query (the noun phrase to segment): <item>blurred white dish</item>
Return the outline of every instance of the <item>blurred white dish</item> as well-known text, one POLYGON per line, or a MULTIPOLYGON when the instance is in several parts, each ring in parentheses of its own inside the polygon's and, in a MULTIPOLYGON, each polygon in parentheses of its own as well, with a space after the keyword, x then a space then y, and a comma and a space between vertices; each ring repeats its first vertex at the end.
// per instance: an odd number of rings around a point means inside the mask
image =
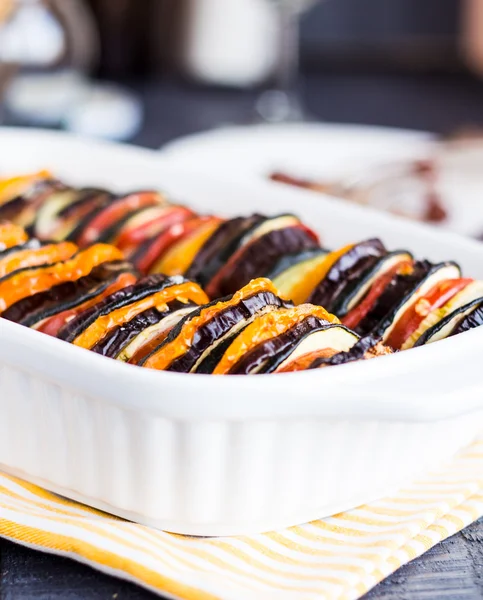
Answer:
POLYGON ((190 136, 172 142, 162 149, 163 158, 173 166, 209 174, 230 176, 233 180, 239 179, 267 177, 274 172, 281 172, 291 176, 316 182, 341 182, 345 185, 355 185, 365 180, 375 180, 380 172, 382 180, 388 176, 388 181, 379 188, 372 204, 377 207, 386 204, 399 204, 403 212, 413 213, 415 205, 421 205, 426 191, 420 182, 391 179, 391 172, 419 160, 437 159, 438 175, 436 187, 448 215, 446 220, 438 225, 465 235, 482 237, 483 230, 483 144, 464 145, 454 144, 440 145, 434 136, 424 132, 368 126, 310 123, 312 124, 270 125, 226 128, 190 136), (380 201, 385 194, 390 202, 380 201))
POLYGON ((260 125, 240 127, 229 127, 192 135, 174 141, 162 148, 163 158, 180 167, 201 171, 208 174, 224 174, 232 176, 263 176, 275 170, 289 170, 301 176, 324 177, 329 174, 338 176, 346 173, 348 167, 355 164, 359 168, 362 161, 369 166, 382 160, 401 160, 413 157, 415 152, 424 157, 433 146, 433 136, 427 133, 387 128, 357 125, 325 124, 310 123, 306 124, 260 125))

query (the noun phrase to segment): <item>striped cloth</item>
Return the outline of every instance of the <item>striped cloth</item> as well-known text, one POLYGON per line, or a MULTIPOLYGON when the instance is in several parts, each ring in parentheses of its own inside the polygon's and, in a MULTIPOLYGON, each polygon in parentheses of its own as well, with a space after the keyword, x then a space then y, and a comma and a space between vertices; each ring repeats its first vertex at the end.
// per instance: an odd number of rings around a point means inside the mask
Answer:
POLYGON ((396 495, 333 517, 280 531, 248 537, 224 538, 191 538, 162 532, 121 520, 67 500, 12 477, 0 474, 0 535, 35 549, 70 557, 105 572, 137 583, 157 593, 172 598, 210 600, 278 599, 283 600, 349 600, 358 598, 384 578, 437 543, 460 530, 483 515, 483 437, 459 454, 443 468, 429 474, 396 495))

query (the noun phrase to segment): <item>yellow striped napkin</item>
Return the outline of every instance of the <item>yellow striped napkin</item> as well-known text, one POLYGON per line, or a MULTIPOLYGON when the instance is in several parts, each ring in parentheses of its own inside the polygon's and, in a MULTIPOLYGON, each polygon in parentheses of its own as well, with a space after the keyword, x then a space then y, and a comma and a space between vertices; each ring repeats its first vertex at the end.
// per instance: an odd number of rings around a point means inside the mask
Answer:
POLYGON ((0 474, 0 535, 30 547, 74 558, 104 572, 133 581, 153 591, 173 598, 238 600, 253 599, 307 600, 311 599, 350 600, 358 598, 381 580, 440 541, 460 530, 483 515, 483 438, 462 452, 446 465, 391 497, 330 518, 276 532, 247 537, 210 539, 185 537, 162 532, 121 520, 67 500, 12 477, 0 474))

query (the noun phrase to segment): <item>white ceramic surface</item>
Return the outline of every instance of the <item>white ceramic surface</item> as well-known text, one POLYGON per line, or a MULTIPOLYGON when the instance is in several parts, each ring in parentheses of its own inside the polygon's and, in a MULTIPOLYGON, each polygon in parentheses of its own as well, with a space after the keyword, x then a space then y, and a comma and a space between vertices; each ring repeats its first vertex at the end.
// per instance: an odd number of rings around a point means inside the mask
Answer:
MULTIPOLYGON (((483 145, 437 147, 434 138, 428 133, 382 127, 312 123, 306 124, 276 125, 226 128, 197 134, 176 140, 163 147, 160 155, 174 167, 218 176, 222 172, 235 180, 264 179, 275 171, 314 181, 359 181, 369 173, 386 173, 393 169, 395 165, 420 158, 437 157, 439 167, 437 187, 448 213, 448 219, 440 226, 465 235, 483 236, 483 145)), ((420 203, 418 185, 414 183, 400 187, 393 186, 387 191, 403 204, 420 203)))
MULTIPOLYGON (((346 509, 389 492, 454 453, 483 430, 483 380, 480 361, 483 354, 483 328, 425 347, 364 363, 356 363, 317 372, 247 377, 192 376, 150 371, 114 361, 0 319, 0 464, 2 468, 60 493, 136 521, 175 532, 200 535, 245 534, 299 523, 346 509)), ((0 130, 0 175, 38 168, 51 168, 62 178, 85 185, 105 185, 118 190, 154 186, 164 188, 179 200, 204 210, 236 215, 259 209, 272 214, 293 209, 317 230, 329 247, 379 234, 389 247, 407 247, 433 260, 453 258, 460 261, 467 273, 483 279, 483 246, 451 234, 446 234, 303 191, 261 182, 234 183, 228 178, 211 179, 175 170, 149 151, 91 142, 59 134, 0 130)))

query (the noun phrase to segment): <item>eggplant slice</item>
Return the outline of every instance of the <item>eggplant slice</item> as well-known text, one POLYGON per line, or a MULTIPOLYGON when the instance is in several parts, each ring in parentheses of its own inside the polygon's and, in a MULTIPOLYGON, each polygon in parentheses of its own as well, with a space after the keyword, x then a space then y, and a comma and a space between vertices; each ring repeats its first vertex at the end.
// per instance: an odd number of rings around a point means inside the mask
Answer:
POLYGON ((204 245, 195 257, 186 274, 188 278, 198 281, 202 287, 206 286, 215 275, 225 264, 237 249, 244 236, 255 228, 266 219, 263 215, 255 214, 251 216, 235 218, 224 222, 215 232, 204 245))
POLYGON ((176 300, 167 304, 167 311, 160 311, 156 308, 149 309, 137 315, 128 322, 113 329, 91 348, 92 351, 105 356, 125 361, 129 361, 140 348, 167 329, 172 329, 182 317, 198 308, 195 304, 185 304, 176 300))
POLYGON ((370 335, 358 340, 350 350, 337 353, 330 357, 318 358, 313 361, 308 368, 315 369, 327 366, 335 366, 352 362, 374 358, 378 356, 388 355, 395 353, 390 348, 383 346, 381 340, 375 336, 370 335))
POLYGON ((314 316, 309 316, 302 321, 280 335, 272 338, 260 344, 246 354, 230 369, 229 374, 240 375, 271 373, 278 369, 283 369, 285 364, 294 360, 298 357, 313 351, 331 348, 341 351, 349 350, 358 340, 358 336, 343 326, 325 321, 314 316))
POLYGON ((269 288, 250 291, 254 284, 250 284, 247 288, 232 296, 219 301, 215 301, 194 311, 180 321, 163 342, 148 355, 140 364, 145 364, 153 357, 170 351, 170 347, 176 345, 177 340, 185 336, 185 346, 181 348, 181 354, 167 363, 163 370, 179 372, 201 372, 206 373, 215 368, 217 363, 214 358, 223 355, 226 343, 233 338, 250 323, 259 316, 287 305, 269 288), (197 318, 201 318, 200 324, 193 332, 191 329, 197 318), (203 321, 203 313, 212 312, 208 320, 203 321), (220 310, 209 311, 215 307, 220 310))
POLYGON ((463 331, 467 330, 472 322, 476 322, 481 315, 483 303, 483 298, 479 298, 456 309, 425 332, 417 341, 414 346, 415 347, 426 345, 446 338, 461 332, 459 328, 463 325, 463 331), (466 321, 466 318, 472 316, 475 320, 466 321), (473 314, 477 310, 476 314, 473 314))
POLYGON ((123 261, 113 261, 100 264, 87 275, 75 281, 70 281, 56 285, 44 292, 38 293, 18 301, 6 310, 1 316, 6 319, 28 327, 34 327, 46 319, 60 313, 81 305, 100 294, 116 281, 121 273, 135 273, 131 265, 123 261))
POLYGON ((332 310, 340 319, 345 316, 362 301, 373 285, 381 276, 388 272, 399 264, 413 262, 413 256, 409 252, 402 250, 392 252, 388 253, 380 258, 357 278, 355 278, 342 289, 339 293, 333 304, 332 310))
POLYGON ((461 308, 472 304, 483 298, 483 282, 479 281, 473 281, 459 292, 444 305, 439 308, 434 310, 428 314, 420 324, 416 331, 406 340, 400 349, 406 350, 418 345, 418 341, 421 337, 425 336, 428 331, 435 327, 437 328, 438 324, 452 314, 459 314, 457 311, 461 308))
POLYGON ((117 291, 110 295, 99 303, 83 312, 63 327, 58 333, 58 337, 65 341, 72 342, 84 331, 100 317, 108 314, 115 310, 122 308, 174 285, 178 285, 186 281, 183 277, 168 277, 160 274, 147 276, 141 279, 135 284, 117 291))
POLYGON ((319 248, 318 242, 301 224, 297 218, 291 215, 283 215, 265 221, 252 232, 244 237, 239 248, 230 259, 207 286, 208 295, 215 298, 232 294, 253 279, 266 276, 283 255, 319 248))
POLYGON ((314 290, 308 300, 311 303, 322 306, 330 312, 334 312, 334 307, 338 299, 345 288, 355 281, 359 280, 361 276, 369 271, 378 262, 380 258, 386 255, 387 251, 383 243, 379 239, 374 238, 355 245, 339 258, 330 269, 327 274, 314 290))
POLYGON ((372 334, 385 341, 388 337, 401 316, 405 313, 406 309, 426 293, 438 283, 445 280, 459 278, 462 272, 456 263, 448 262, 433 265, 427 261, 420 261, 415 263, 413 273, 406 275, 399 274, 395 276, 372 308, 356 329, 361 336, 372 334))
POLYGON ((468 331, 477 327, 483 326, 483 298, 481 298, 478 304, 475 305, 470 312, 466 314, 463 319, 453 331, 451 332, 449 337, 468 331))

